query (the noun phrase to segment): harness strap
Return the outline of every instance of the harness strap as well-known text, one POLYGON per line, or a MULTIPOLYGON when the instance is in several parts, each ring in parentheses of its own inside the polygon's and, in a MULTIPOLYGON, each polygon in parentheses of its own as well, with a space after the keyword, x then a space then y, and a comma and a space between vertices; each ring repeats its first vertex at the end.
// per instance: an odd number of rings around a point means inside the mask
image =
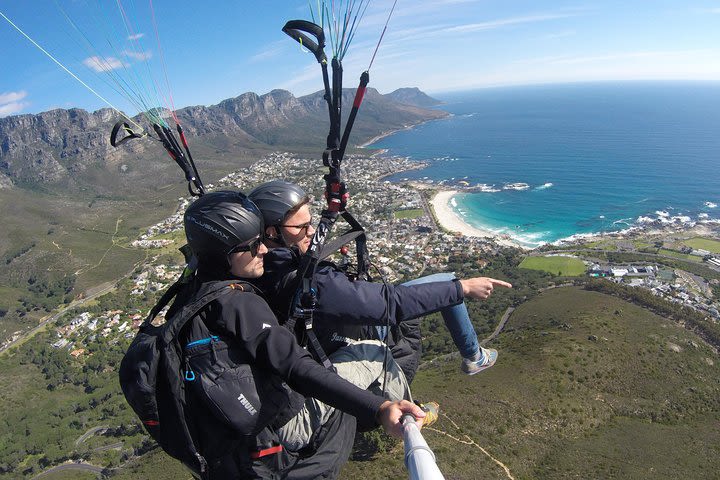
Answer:
POLYGON ((151 310, 141 327, 145 327, 151 324, 152 322, 162 309, 166 307, 177 294, 182 287, 187 281, 185 277, 181 275, 181 277, 167 289, 156 304, 151 310))
POLYGON ((253 452, 250 453, 250 458, 255 459, 262 458, 262 457, 278 453, 284 450, 281 444, 276 446, 272 447, 253 452))
POLYGON ((312 328, 312 318, 306 318, 305 323, 306 329, 306 333, 308 340, 318 359, 323 365, 326 369, 334 370, 333 365, 327 356, 319 341, 312 328))
POLYGON ((321 251, 320 255, 319 260, 323 260, 338 250, 344 245, 356 239, 359 235, 364 235, 364 231, 351 230, 340 236, 335 238, 330 242, 325 245, 321 251))

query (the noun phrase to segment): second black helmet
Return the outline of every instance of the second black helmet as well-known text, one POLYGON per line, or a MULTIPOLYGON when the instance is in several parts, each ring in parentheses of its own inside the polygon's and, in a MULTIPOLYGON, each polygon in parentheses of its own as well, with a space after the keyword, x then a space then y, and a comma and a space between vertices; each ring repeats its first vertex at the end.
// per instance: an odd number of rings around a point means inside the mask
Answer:
POLYGON ((258 207, 262 213, 263 218, 266 226, 276 226, 281 225, 288 212, 299 204, 309 199, 305 191, 297 185, 289 182, 278 180, 262 183, 247 195, 258 207))

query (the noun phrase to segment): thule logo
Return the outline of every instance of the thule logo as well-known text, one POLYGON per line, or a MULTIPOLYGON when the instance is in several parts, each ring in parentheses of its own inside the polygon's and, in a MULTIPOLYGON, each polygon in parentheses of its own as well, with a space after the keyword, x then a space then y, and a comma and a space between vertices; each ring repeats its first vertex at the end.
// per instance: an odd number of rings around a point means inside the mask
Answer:
POLYGON ((237 398, 243 406, 248 412, 251 416, 257 415, 257 411, 253 405, 248 401, 244 395, 245 394, 239 394, 241 395, 237 398))

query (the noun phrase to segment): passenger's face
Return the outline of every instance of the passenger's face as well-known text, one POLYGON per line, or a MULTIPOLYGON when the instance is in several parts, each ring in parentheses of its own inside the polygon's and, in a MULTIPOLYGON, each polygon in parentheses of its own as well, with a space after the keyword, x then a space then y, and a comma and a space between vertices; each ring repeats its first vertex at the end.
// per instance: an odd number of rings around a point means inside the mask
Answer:
POLYGON ((230 271, 234 276, 241 278, 258 278, 264 273, 263 262, 263 258, 268 249, 261 241, 257 247, 257 252, 254 257, 250 251, 246 251, 231 253, 229 256, 231 266, 230 271))
POLYGON ((309 206, 307 204, 302 206, 299 210, 285 220, 283 224, 280 228, 282 236, 287 246, 297 246, 301 253, 305 253, 309 248, 312 237, 315 233, 315 229, 311 224, 312 219, 309 206))

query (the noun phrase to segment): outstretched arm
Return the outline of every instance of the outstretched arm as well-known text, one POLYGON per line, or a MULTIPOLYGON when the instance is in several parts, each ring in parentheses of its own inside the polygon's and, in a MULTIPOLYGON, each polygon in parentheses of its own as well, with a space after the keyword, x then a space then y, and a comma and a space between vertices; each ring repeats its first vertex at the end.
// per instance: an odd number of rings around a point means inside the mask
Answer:
POLYGON ((344 273, 327 268, 319 271, 314 278, 314 285, 317 291, 317 308, 315 312, 315 320, 328 322, 329 324, 384 325, 386 312, 392 325, 414 318, 436 312, 444 308, 462 303, 463 295, 461 286, 455 281, 441 281, 407 286, 359 281, 350 281, 344 273))
POLYGON ((460 280, 463 290, 463 294, 468 297, 472 298, 485 300, 491 295, 495 287, 512 288, 510 283, 500 280, 487 277, 475 277, 473 278, 460 280))

